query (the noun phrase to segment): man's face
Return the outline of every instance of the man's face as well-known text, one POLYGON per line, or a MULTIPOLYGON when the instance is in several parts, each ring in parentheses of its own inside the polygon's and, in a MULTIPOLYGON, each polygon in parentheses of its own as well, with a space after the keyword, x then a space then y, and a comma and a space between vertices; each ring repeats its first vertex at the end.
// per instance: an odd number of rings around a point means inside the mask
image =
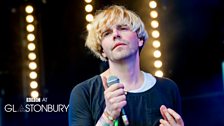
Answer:
POLYGON ((139 48, 139 47, 143 45, 143 41, 139 39, 136 33, 136 32, 131 31, 129 27, 126 25, 115 25, 110 28, 103 31, 101 37, 102 37, 102 41, 101 43, 103 50, 103 56, 108 58, 109 60, 114 61, 125 59, 130 57, 138 52, 139 48))

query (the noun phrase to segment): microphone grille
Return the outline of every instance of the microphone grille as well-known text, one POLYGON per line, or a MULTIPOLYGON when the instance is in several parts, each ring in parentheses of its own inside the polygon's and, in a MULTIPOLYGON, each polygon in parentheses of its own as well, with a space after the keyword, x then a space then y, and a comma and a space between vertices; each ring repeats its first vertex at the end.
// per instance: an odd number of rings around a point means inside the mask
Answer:
POLYGON ((109 76, 109 78, 107 80, 107 85, 110 86, 113 84, 118 83, 119 83, 119 78, 116 76, 109 76))

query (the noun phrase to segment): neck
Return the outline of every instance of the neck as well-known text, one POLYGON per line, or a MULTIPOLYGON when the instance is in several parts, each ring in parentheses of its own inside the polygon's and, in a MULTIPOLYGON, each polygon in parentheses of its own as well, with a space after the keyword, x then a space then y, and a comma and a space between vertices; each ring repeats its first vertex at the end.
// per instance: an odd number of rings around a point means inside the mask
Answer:
POLYGON ((124 84, 125 90, 130 91, 128 90, 138 89, 140 87, 144 80, 143 74, 141 73, 139 60, 139 56, 138 56, 134 59, 124 60, 117 62, 115 62, 109 61, 109 66, 110 66, 108 70, 107 69, 108 76, 113 75, 117 76, 120 80, 120 82, 124 84))

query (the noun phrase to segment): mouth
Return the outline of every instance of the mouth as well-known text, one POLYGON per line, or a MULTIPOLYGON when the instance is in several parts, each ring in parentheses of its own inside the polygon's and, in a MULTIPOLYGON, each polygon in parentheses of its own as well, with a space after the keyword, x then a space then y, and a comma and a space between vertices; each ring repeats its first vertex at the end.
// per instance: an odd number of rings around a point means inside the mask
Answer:
POLYGON ((113 46, 112 50, 120 46, 125 45, 127 44, 120 42, 119 42, 117 43, 113 46))

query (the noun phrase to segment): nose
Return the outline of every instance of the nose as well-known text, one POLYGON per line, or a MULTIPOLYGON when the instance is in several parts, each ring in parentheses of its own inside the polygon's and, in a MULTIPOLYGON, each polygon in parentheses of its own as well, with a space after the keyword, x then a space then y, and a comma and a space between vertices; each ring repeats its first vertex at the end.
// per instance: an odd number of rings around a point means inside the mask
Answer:
POLYGON ((113 30, 113 40, 119 39, 121 37, 120 34, 119 29, 118 31, 115 27, 113 30))

